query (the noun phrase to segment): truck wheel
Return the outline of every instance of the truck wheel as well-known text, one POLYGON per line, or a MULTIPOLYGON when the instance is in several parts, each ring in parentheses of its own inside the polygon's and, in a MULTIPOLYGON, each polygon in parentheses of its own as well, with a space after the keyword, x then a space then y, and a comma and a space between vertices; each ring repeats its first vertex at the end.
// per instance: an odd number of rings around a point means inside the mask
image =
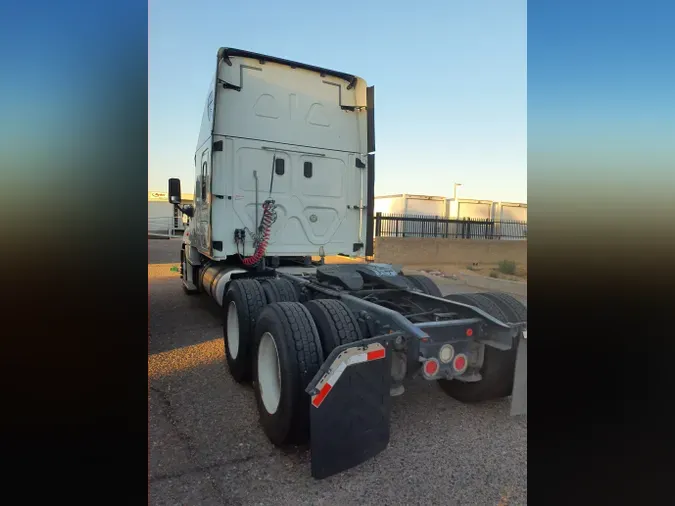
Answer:
POLYGON ((254 362, 254 390, 261 423, 265 433, 273 444, 280 446, 290 443, 300 444, 306 442, 309 436, 309 417, 310 399, 305 389, 318 371, 323 361, 323 355, 317 329, 307 308, 297 302, 281 302, 267 305, 260 315, 256 328, 256 356, 254 362))
POLYGON ((502 305, 496 303, 491 299, 487 297, 482 293, 473 293, 464 295, 471 301, 472 305, 481 309, 492 316, 503 322, 508 322, 508 316, 501 306, 502 305))
MULTIPOLYGON (((517 340, 511 350, 499 350, 490 346, 484 346, 484 359, 480 372, 482 379, 477 382, 467 383, 456 380, 448 380, 442 379, 438 381, 440 387, 445 393, 461 402, 469 403, 480 402, 509 396, 512 392, 517 350, 517 340)), ((492 300, 484 294, 452 294, 444 297, 445 299, 473 305, 501 321, 509 322, 509 318, 504 310, 492 300)))
POLYGON ((455 294, 452 294, 442 297, 447 300, 451 300, 457 302, 470 305, 475 305, 475 302, 468 297, 469 294, 459 293, 455 294))
POLYGON ((425 293, 434 296, 438 297, 442 297, 442 293, 436 284, 431 279, 426 276, 422 275, 405 275, 404 277, 409 280, 413 287, 417 288, 421 290, 425 293))
MULTIPOLYGON (((187 269, 192 268, 194 273, 194 268, 189 265, 186 260, 184 250, 181 250, 180 258, 181 260, 181 268, 180 272, 181 276, 181 282, 184 292, 189 295, 193 295, 199 293, 199 289, 188 289, 183 281, 187 278, 187 269)), ((196 279, 196 276, 193 275, 193 279, 196 279)))
POLYGON ((326 358, 337 346, 361 340, 362 336, 357 319, 350 309, 341 301, 333 299, 318 299, 307 302, 305 305, 309 311, 317 328, 323 351, 326 358))
POLYGON ((293 283, 286 279, 280 278, 271 278, 269 279, 264 279, 260 281, 261 284, 265 293, 268 304, 276 302, 299 302, 298 293, 293 284, 293 283))
POLYGON ((251 378, 251 355, 256 319, 266 302, 264 292, 259 282, 251 279, 238 279, 231 282, 224 299, 223 307, 225 312, 224 329, 225 354, 230 373, 236 382, 241 383, 251 378))
POLYGON ((503 292, 487 292, 480 294, 492 300, 500 306, 507 316, 507 323, 527 322, 527 306, 511 295, 503 292))

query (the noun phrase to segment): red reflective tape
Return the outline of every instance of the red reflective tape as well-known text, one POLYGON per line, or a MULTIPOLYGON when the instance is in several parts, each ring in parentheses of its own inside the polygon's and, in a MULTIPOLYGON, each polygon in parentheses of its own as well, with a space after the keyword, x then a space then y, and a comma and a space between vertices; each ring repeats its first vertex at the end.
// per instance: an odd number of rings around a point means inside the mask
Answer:
POLYGON ((375 360, 384 358, 385 356, 385 348, 373 351, 367 353, 367 361, 375 360))
POLYGON ((332 386, 328 383, 326 383, 322 388, 320 392, 312 399, 312 404, 316 407, 318 407, 323 401, 329 392, 332 388, 332 386))

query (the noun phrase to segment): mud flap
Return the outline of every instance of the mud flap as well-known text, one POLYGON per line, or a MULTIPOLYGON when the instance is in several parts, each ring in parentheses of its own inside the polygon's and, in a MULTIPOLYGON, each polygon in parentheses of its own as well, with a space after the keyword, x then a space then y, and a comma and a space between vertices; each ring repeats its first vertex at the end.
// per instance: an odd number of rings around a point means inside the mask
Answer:
POLYGON ((520 338, 516 360, 513 391, 512 390, 511 413, 512 416, 527 414, 527 331, 523 331, 522 335, 520 338))
POLYGON ((338 347, 332 352, 307 390, 310 395, 311 473, 314 478, 321 479, 334 475, 362 463, 378 454, 387 447, 390 436, 390 417, 391 357, 389 341, 370 339, 338 347))

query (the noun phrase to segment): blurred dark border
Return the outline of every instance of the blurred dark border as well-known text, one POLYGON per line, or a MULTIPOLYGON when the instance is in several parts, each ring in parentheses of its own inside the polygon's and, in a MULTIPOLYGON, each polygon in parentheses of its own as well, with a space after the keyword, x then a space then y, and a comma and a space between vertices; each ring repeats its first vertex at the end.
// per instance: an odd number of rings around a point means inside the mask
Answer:
POLYGON ((148 19, 146 3, 128 1, 84 3, 69 1, 17 3, 0 8, 0 53, 3 63, 0 97, 3 125, 0 134, 0 164, 4 168, 0 194, 5 210, 0 231, 2 247, 2 377, 2 453, 6 484, 25 494, 65 498, 68 503, 91 502, 95 490, 113 504, 146 503, 148 478, 147 347, 147 105, 148 19))
MULTIPOLYGON (((0 88, 0 163, 4 171, 0 193, 5 211, 0 222, 2 281, 2 451, 6 482, 26 494, 64 495, 74 504, 96 489, 114 504, 147 500, 147 238, 146 234, 147 148, 147 4, 126 1, 89 4, 67 1, 57 3, 35 2, 0 8, 0 56, 4 64, 0 88)), ((639 109, 639 102, 655 95, 622 88, 612 115, 614 137, 599 129, 587 129, 575 144, 573 134, 603 113, 581 100, 576 110, 560 106, 570 94, 583 98, 584 86, 572 89, 564 83, 589 71, 574 62, 591 54, 600 66, 610 53, 626 54, 626 64, 603 73, 608 91, 635 74, 654 78, 661 89, 672 84, 667 73, 670 13, 656 9, 655 2, 575 2, 531 3, 528 8, 528 62, 529 310, 531 321, 530 406, 528 434, 529 492, 532 504, 656 503, 665 493, 670 476, 671 388, 673 259, 675 255, 672 148, 655 142, 630 144, 651 121, 662 124, 658 131, 666 139, 673 117, 672 100, 655 107, 651 101, 642 124, 622 118, 622 106, 639 109), (560 81, 560 97, 542 85, 542 73, 560 81), (623 38, 620 32, 637 26, 644 30, 623 38), (636 14, 646 11, 652 16, 635 21, 636 14)))
POLYGON ((675 100, 675 71, 667 48, 672 48, 672 7, 664 2, 529 2, 528 7, 528 188, 529 196, 528 293, 530 341, 528 447, 528 500, 533 504, 659 504, 670 495, 668 470, 672 469, 672 355, 673 350, 672 287, 675 253, 675 142, 675 100))

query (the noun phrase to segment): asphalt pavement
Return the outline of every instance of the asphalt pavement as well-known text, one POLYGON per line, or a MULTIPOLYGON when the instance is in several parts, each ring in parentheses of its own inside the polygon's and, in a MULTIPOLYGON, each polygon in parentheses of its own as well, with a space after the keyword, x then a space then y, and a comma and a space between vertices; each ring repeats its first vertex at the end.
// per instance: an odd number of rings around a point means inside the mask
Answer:
MULTIPOLYGON (((183 292, 177 271, 179 242, 175 240, 149 240, 149 287, 150 307, 149 330, 149 473, 151 505, 259 505, 282 506, 309 505, 524 505, 527 497, 527 419, 509 417, 509 399, 477 405, 464 405, 446 396, 435 383, 419 379, 408 383, 404 395, 392 399, 391 439, 388 448, 372 460, 334 477, 318 481, 310 476, 308 448, 278 449, 268 442, 259 424, 251 386, 238 385, 230 378, 224 359, 221 309, 205 295, 189 296, 183 292)), ((470 290, 464 285, 445 280, 440 286, 445 293, 470 290)))

